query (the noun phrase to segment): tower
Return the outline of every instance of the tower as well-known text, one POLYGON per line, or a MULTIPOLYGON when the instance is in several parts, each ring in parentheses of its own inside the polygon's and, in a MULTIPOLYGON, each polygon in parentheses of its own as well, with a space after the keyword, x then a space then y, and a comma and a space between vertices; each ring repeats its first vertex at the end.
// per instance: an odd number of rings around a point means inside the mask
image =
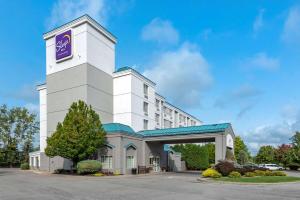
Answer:
POLYGON ((57 123, 63 120, 71 104, 76 101, 81 100, 92 106, 95 111, 99 114, 102 122, 107 123, 113 121, 113 85, 112 74, 115 69, 115 50, 116 38, 94 20, 87 15, 83 16, 53 30, 43 35, 46 45, 46 77, 47 99, 47 136, 49 136, 55 131, 57 123))

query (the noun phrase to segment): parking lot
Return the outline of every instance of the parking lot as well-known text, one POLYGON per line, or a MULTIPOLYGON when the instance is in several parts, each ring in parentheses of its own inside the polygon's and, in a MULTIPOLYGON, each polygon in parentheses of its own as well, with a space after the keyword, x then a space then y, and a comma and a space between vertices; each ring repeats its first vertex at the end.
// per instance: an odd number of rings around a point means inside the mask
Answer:
POLYGON ((234 199, 241 200, 255 200, 280 200, 293 200, 300 199, 300 183, 292 183, 260 185, 245 185, 228 183, 202 182, 197 181, 198 174, 178 173, 169 173, 154 175, 123 176, 105 177, 72 176, 68 175, 52 175, 45 173, 38 174, 30 171, 22 171, 14 169, 0 169, 0 200, 12 200, 23 199, 36 200, 40 199, 47 200, 63 200, 67 199, 78 200, 102 199, 135 200, 151 200, 155 199, 160 200, 191 199, 204 200, 230 200, 234 199))

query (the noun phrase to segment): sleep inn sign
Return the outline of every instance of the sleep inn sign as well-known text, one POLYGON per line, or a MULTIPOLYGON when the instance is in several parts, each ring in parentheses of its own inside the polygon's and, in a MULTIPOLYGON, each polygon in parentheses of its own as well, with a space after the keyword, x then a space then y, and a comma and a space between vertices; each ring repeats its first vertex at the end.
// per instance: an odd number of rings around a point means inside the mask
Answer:
POLYGON ((56 35, 55 39, 56 43, 56 61, 58 61, 66 59, 71 57, 72 55, 72 34, 71 30, 69 30, 57 35, 56 35))

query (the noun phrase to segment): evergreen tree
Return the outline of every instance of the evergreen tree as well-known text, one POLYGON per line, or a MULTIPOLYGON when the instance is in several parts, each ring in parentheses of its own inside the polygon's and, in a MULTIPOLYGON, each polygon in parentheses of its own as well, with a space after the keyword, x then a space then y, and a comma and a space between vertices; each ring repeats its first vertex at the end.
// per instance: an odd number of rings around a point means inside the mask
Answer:
POLYGON ((105 141, 105 132, 100 121, 99 115, 89 106, 83 101, 79 101, 72 104, 62 123, 58 123, 56 130, 51 137, 47 138, 47 146, 45 150, 46 155, 50 157, 59 156, 69 159, 73 161, 73 165, 76 166, 77 162, 87 159, 93 154, 100 148, 104 145, 105 141))

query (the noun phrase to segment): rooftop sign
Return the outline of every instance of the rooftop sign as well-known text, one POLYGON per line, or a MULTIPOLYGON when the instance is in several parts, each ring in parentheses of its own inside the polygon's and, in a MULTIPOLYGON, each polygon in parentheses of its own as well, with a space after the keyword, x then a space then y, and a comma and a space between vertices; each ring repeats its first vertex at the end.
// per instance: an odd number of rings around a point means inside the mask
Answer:
POLYGON ((55 36, 56 54, 56 61, 59 61, 64 60, 68 58, 72 57, 72 34, 71 30, 69 30, 55 36))

